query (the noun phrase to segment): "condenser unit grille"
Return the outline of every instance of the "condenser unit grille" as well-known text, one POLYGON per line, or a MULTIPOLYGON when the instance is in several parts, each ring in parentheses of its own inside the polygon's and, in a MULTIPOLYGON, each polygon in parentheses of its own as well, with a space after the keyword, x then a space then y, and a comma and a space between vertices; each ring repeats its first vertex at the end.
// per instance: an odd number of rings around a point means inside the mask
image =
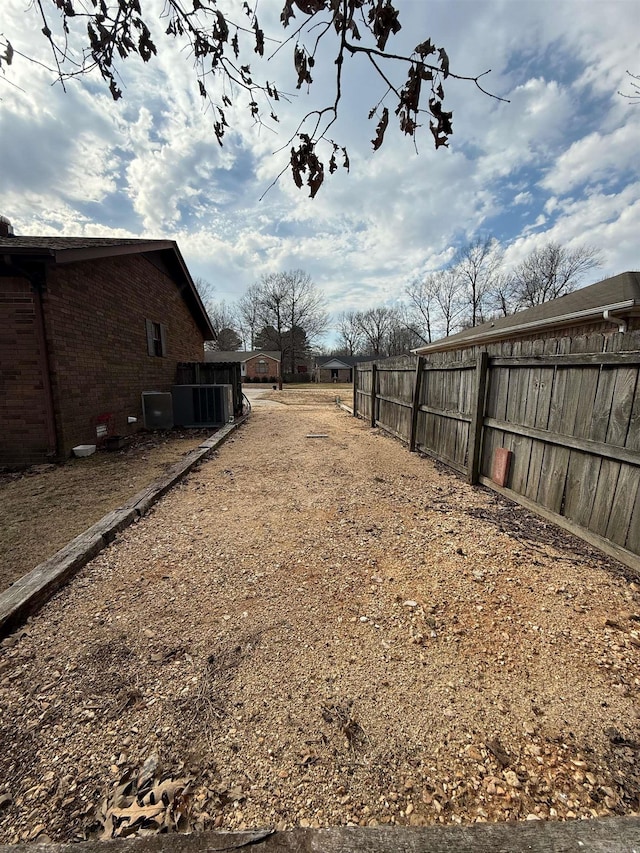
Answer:
POLYGON ((219 392, 215 394, 215 388, 193 388, 193 403, 195 420, 200 423, 215 423, 220 421, 224 421, 224 402, 222 396, 219 392))
POLYGON ((233 404, 232 385, 182 385, 173 387, 172 392, 175 424, 187 427, 204 426, 220 426, 233 420, 233 404))

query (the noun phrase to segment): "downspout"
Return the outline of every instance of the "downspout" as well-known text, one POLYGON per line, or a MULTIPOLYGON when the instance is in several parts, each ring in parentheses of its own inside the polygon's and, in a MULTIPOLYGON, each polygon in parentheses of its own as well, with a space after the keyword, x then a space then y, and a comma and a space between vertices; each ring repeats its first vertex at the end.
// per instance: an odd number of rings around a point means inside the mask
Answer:
POLYGON ((626 333, 628 329, 628 322, 624 318, 616 317, 610 309, 605 309, 602 315, 604 320, 618 326, 618 332, 622 333, 626 333))
POLYGON ((29 276, 34 296, 34 300, 36 320, 36 335, 38 343, 38 359, 44 387, 47 444, 48 448, 47 456, 58 457, 58 446, 54 405, 50 369, 50 360, 46 332, 42 294, 46 279, 46 274, 43 267, 43 273, 29 276))

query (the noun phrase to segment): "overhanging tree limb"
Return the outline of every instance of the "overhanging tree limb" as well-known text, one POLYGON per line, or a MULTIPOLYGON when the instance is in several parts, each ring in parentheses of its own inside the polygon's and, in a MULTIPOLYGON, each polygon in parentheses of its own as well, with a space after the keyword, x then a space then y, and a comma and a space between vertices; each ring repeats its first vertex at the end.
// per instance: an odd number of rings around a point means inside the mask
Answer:
MULTIPOLYGON (((369 114, 369 119, 377 118, 378 128, 373 142, 375 150, 383 144, 390 108, 397 117, 400 129, 416 141, 421 114, 429 115, 429 128, 436 148, 447 146, 452 132, 452 113, 444 109, 444 81, 450 78, 473 83, 485 95, 502 101, 506 100, 491 93, 479 82, 488 72, 473 77, 453 72, 446 50, 425 39, 408 55, 387 50, 387 42, 401 31, 400 15, 392 0, 285 0, 279 21, 286 30, 297 16, 296 29, 283 43, 293 47, 293 62, 297 78, 297 88, 310 88, 320 45, 335 34, 335 93, 329 105, 305 113, 287 147, 291 145, 289 163, 297 187, 307 186, 313 198, 323 183, 327 171, 331 174, 341 166, 349 170, 349 158, 346 148, 329 135, 339 115, 342 93, 345 55, 366 57, 386 89, 369 114), (383 65, 404 69, 405 81, 399 86, 383 65), (384 104, 392 95, 396 105, 384 104), (343 155, 340 163, 335 156, 341 151, 343 155)), ((254 78, 249 60, 251 50, 262 58, 266 42, 283 41, 266 35, 258 22, 255 5, 237 0, 237 8, 245 23, 217 9, 216 0, 190 0, 192 9, 182 0, 166 0, 161 18, 166 34, 187 44, 195 69, 194 74, 199 93, 212 109, 214 134, 220 145, 232 123, 229 110, 247 108, 255 122, 266 127, 269 120, 277 122, 276 104, 289 98, 276 83, 254 78)), ((116 65, 136 55, 146 64, 157 54, 151 18, 144 16, 141 0, 36 0, 44 25, 42 32, 52 48, 55 68, 50 69, 64 87, 66 80, 98 70, 116 101, 123 96, 116 65), (43 5, 48 3, 57 16, 64 36, 57 38, 48 24, 43 5), (80 56, 74 56, 69 46, 72 27, 85 43, 80 56), (83 24, 87 30, 83 36, 77 32, 83 24)), ((14 51, 9 40, 0 36, 0 69, 12 63, 14 51)))

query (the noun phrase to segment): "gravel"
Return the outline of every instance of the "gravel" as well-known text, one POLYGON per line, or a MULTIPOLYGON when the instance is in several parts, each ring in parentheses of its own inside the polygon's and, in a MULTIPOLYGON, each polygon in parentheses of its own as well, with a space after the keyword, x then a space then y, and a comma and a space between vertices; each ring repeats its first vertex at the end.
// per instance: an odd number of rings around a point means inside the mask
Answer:
POLYGON ((256 408, 249 422, 211 458, 93 561, 33 619, 0 647, 0 842, 141 834, 173 829, 409 824, 579 818, 640 812, 638 688, 640 684, 640 586, 621 565, 484 489, 470 487, 455 475, 334 407, 320 394, 305 398, 292 392, 281 406, 256 408))

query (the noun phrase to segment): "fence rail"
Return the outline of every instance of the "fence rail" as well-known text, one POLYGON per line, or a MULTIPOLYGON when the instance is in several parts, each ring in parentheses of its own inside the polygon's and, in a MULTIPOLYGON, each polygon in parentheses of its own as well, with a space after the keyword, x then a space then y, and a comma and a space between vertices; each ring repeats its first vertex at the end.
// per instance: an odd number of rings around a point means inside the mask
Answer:
POLYGON ((442 353, 398 366, 371 363, 358 365, 354 375, 354 414, 407 443, 409 447, 440 460, 466 476, 471 483, 483 483, 532 508, 640 571, 640 331, 606 337, 602 335, 496 344, 484 351, 442 353), (511 468, 504 487, 492 479, 496 450, 503 448, 511 453, 511 468))

